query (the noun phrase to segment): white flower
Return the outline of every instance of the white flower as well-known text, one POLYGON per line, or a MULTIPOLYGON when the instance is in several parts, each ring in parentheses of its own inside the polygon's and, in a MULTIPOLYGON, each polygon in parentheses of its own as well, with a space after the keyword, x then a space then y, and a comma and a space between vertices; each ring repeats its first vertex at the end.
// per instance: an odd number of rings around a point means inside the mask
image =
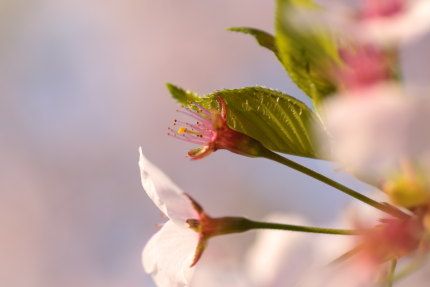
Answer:
POLYGON ((152 237, 144 248, 142 255, 142 262, 145 271, 151 274, 159 287, 175 287, 188 286, 192 277, 194 266, 200 258, 207 244, 208 239, 214 236, 231 233, 243 232, 249 230, 248 220, 240 217, 227 217, 213 218, 206 214, 198 203, 187 194, 182 191, 161 171, 147 160, 139 149, 140 157, 139 164, 143 188, 155 204, 169 219, 156 234, 152 237))
POLYGON ((198 242, 198 234, 189 228, 179 226, 169 219, 163 226, 149 241, 144 248, 142 255, 142 260, 145 271, 151 274, 157 285, 161 287, 176 286, 188 286, 195 268, 191 267, 198 242))
POLYGON ((199 234, 189 227, 186 221, 192 218, 198 218, 198 214, 188 196, 183 192, 161 171, 146 159, 142 153, 141 149, 139 149, 140 155, 139 165, 141 174, 141 179, 143 187, 148 195, 156 205, 169 219, 155 235, 149 240, 144 249, 142 255, 142 261, 144 270, 152 275, 158 287, 173 287, 186 286, 190 281, 193 271, 192 267, 199 239, 199 234))

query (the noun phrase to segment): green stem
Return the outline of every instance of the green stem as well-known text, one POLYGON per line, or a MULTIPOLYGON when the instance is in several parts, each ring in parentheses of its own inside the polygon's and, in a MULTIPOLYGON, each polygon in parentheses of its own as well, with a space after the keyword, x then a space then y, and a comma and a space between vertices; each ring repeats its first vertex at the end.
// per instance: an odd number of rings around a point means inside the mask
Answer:
POLYGON ((283 230, 300 232, 315 233, 325 234, 348 235, 355 235, 359 233, 354 230, 335 229, 304 226, 297 225, 283 224, 278 223, 262 222, 249 220, 248 225, 250 229, 270 229, 283 230))
POLYGON ((423 266, 427 259, 427 256, 423 256, 416 259, 415 259, 407 265, 401 270, 400 270, 395 274, 393 274, 393 281, 398 281, 410 275, 418 270, 423 267, 423 266))
POLYGON ((405 219, 409 217, 408 215, 404 213, 400 210, 388 204, 378 202, 371 199, 327 177, 317 172, 297 163, 269 150, 264 150, 259 156, 272 160, 289 167, 314 178, 345 193, 346 194, 359 200, 382 211, 391 215, 398 218, 405 219))
POLYGON ((359 252, 362 247, 362 245, 359 245, 357 246, 343 254, 342 255, 331 262, 329 263, 332 264, 338 264, 342 263, 347 260, 348 260, 359 252))
POLYGON ((394 276, 397 263, 397 259, 393 259, 390 264, 389 271, 387 277, 387 287, 392 287, 394 282, 394 276))

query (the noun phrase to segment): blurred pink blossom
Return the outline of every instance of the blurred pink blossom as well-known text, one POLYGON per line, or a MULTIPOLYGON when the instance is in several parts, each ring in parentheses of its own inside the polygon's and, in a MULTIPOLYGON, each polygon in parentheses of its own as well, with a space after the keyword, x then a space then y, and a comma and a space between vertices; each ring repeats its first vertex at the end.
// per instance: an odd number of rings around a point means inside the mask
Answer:
POLYGON ((382 45, 410 42, 414 40, 430 30, 430 2, 426 0, 369 0, 363 1, 363 5, 359 11, 360 15, 359 21, 356 27, 356 31, 361 38, 372 43, 378 43, 382 45))
POLYGON ((297 26, 309 31, 320 31, 327 30, 337 37, 343 39, 340 41, 358 41, 362 43, 377 45, 383 47, 391 47, 394 45, 411 43, 420 38, 430 31, 430 2, 426 0, 368 0, 364 1, 359 1, 354 5, 345 1, 322 1, 322 4, 326 9, 306 11, 299 9, 291 11, 291 18, 297 22, 297 26))
POLYGON ((428 160, 430 141, 430 134, 426 126, 430 119, 430 101, 425 98, 414 97, 405 93, 401 86, 389 82, 375 85, 365 90, 354 91, 336 95, 325 103, 323 114, 328 131, 331 136, 331 154, 333 159, 341 164, 343 168, 357 175, 362 175, 370 179, 377 180, 398 170, 400 161, 405 158, 417 159, 428 166, 428 160))

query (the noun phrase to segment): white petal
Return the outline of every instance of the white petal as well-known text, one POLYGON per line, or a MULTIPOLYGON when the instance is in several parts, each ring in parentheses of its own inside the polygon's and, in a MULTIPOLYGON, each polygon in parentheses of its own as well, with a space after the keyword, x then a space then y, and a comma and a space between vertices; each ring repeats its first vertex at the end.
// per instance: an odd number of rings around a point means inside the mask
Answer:
POLYGON ((167 216, 178 224, 185 224, 186 219, 197 218, 197 213, 193 207, 191 202, 182 190, 178 187, 159 169, 146 159, 142 152, 141 148, 139 148, 140 157, 139 164, 141 175, 142 186, 148 195, 159 209, 167 216))
POLYGON ((142 262, 145 271, 151 274, 158 287, 177 287, 188 286, 195 268, 190 268, 193 260, 198 240, 198 233, 188 228, 180 226, 171 221, 167 221, 163 226, 148 242, 144 248, 142 255, 142 262))
POLYGON ((404 95, 400 89, 382 85, 370 89, 366 92, 361 91, 362 95, 339 95, 330 99, 324 106, 325 116, 325 123, 333 138, 332 149, 334 159, 342 164, 352 172, 364 175, 379 177, 394 172, 393 168, 397 167, 399 160, 406 156, 413 158, 421 158, 429 152, 430 134, 426 126, 430 119, 430 100, 404 95))

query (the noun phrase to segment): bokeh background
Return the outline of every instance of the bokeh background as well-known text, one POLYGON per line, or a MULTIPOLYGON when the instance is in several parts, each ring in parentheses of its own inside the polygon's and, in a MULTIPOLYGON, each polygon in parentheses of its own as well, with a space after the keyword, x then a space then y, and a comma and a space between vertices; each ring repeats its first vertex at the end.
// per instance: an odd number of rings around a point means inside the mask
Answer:
MULTIPOLYGON (((167 81, 202 94, 208 93, 218 89, 260 85, 276 88, 307 101, 289 79, 272 54, 258 46, 250 36, 224 31, 230 26, 251 26, 273 32, 274 1, 242 0, 203 1, 199 0, 0 0, 0 285, 15 287, 153 286, 151 278, 142 271, 140 255, 143 245, 165 220, 141 188, 137 163, 139 145, 150 160, 161 167, 178 185, 193 196, 214 216, 239 215, 260 219, 272 212, 298 213, 316 225, 328 224, 349 199, 340 193, 268 160, 244 158, 222 150, 201 161, 192 162, 185 158, 186 151, 193 146, 167 136, 167 128, 175 117, 176 103, 170 97, 165 87, 167 81)), ((244 246, 251 243, 255 234, 252 232, 213 239, 200 265, 216 261, 222 266, 240 262, 244 246)), ((357 185, 353 179, 331 171, 333 167, 321 162, 297 159, 302 163, 325 172, 349 185, 357 185)), ((370 187, 360 186, 365 193, 370 187)))

